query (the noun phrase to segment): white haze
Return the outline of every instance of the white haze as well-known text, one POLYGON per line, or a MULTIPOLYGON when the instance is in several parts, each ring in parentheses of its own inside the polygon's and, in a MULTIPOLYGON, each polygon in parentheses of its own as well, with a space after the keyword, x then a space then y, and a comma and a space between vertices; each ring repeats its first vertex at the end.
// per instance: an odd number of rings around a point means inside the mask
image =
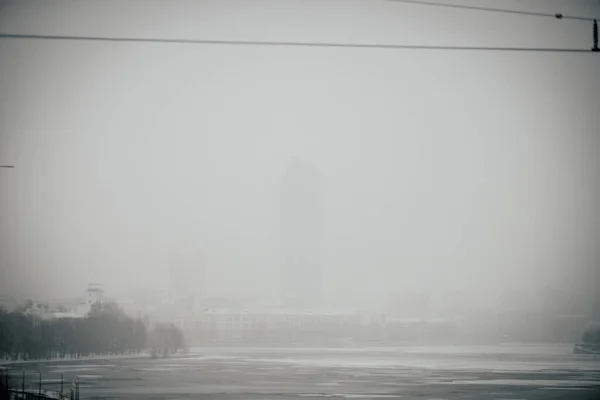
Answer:
MULTIPOLYGON (((162 290, 168 285, 170 260, 175 257, 199 266, 190 276, 211 296, 278 296, 280 286, 279 221, 279 182, 294 157, 312 164, 320 173, 323 189, 322 268, 325 302, 338 305, 383 304, 395 293, 408 290, 434 294, 454 292, 453 300, 492 301, 517 289, 535 293, 547 287, 559 287, 572 295, 598 298, 599 188, 598 184, 600 59, 596 54, 425 51, 82 42, 0 39, 0 164, 16 164, 15 170, 0 170, 0 291, 62 297, 80 294, 88 282, 97 281, 115 293, 162 290)), ((49 1, 8 1, 0 13, 0 32, 175 38, 590 48, 591 24, 420 7, 380 1, 125 1, 117 2, 49 1)), ((487 1, 485 5, 600 16, 598 1, 487 1)))

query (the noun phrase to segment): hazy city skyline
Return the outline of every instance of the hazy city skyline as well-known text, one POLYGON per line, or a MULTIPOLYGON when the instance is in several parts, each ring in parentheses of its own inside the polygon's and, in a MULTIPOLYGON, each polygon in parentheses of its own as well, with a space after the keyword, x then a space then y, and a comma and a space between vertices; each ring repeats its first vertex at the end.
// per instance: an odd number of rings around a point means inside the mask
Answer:
MULTIPOLYGON (((322 253, 323 293, 330 303, 382 304, 396 292, 453 293, 492 302, 512 290, 539 292, 547 286, 597 298, 600 184, 598 176, 600 67, 598 54, 429 51, 227 46, 0 39, 0 164, 15 164, 18 168, 0 171, 0 292, 59 296, 80 294, 92 280, 117 293, 168 289, 170 253, 197 253, 206 267, 202 278, 209 296, 278 296, 280 281, 278 183, 295 156, 316 166, 323 184, 322 253)), ((591 24, 423 7, 386 1, 198 1, 123 1, 118 8, 106 2, 6 2, 0 13, 0 32, 115 36, 371 43, 591 48, 591 24)), ((489 1, 490 6, 600 16, 598 1, 489 1)))

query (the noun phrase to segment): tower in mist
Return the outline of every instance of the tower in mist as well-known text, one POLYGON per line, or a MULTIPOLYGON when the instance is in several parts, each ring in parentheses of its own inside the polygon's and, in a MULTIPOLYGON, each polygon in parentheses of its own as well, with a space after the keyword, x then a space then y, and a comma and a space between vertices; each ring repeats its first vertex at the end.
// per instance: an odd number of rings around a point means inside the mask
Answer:
POLYGON ((280 184, 280 232, 282 263, 281 276, 281 296, 285 304, 290 306, 313 307, 319 304, 322 296, 320 262, 321 214, 322 198, 320 177, 316 169, 311 165, 300 160, 294 160, 285 173, 280 184))
POLYGON ((187 302, 191 306, 202 298, 204 294, 204 265, 201 258, 196 255, 192 252, 172 252, 170 257, 169 274, 169 288, 171 299, 187 302))

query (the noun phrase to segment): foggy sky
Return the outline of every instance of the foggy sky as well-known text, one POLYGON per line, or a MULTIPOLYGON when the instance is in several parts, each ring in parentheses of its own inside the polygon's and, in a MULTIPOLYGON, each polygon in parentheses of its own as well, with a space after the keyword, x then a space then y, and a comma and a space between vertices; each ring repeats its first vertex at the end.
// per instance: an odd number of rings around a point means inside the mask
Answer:
MULTIPOLYGON (((88 282, 98 281, 115 293, 166 288, 173 252, 189 255, 190 262, 202 259, 203 286, 211 296, 277 296, 280 283, 278 183, 294 157, 307 161, 319 171, 323 187, 322 270, 326 299, 343 305, 351 299, 375 305, 397 291, 452 292, 490 302, 513 289, 537 290, 556 285, 574 294, 589 293, 598 281, 599 128, 600 60, 598 54, 470 52, 79 42, 0 39, 0 164, 16 164, 16 170, 0 170, 0 291, 55 296, 79 294, 88 282)), ((7 33, 287 41, 591 48, 591 24, 425 7, 382 1, 122 1, 118 2, 52 1, 9 1, 0 12, 0 30, 7 33)), ((493 7, 600 16, 600 3, 593 1, 489 1, 477 2, 493 7)))

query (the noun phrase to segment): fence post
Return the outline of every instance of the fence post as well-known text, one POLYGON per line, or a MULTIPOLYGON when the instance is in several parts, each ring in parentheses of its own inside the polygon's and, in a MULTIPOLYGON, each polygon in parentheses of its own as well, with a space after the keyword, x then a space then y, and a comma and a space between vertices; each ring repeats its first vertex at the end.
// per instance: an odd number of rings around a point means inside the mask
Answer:
POLYGON ((38 396, 41 397, 42 385, 42 374, 40 370, 39 373, 39 383, 38 396))
POLYGON ((23 368, 22 373, 22 394, 24 397, 25 393, 25 372, 23 368))

